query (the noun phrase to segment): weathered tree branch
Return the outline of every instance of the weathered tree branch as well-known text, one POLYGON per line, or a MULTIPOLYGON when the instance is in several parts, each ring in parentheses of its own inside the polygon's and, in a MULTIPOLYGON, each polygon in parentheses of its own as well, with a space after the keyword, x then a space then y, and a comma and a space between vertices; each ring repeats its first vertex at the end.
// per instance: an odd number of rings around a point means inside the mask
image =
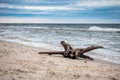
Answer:
POLYGON ((57 54, 63 54, 65 52, 63 51, 55 51, 53 52, 39 52, 39 54, 50 54, 48 55, 57 54))
POLYGON ((80 54, 82 54, 90 51, 93 50, 100 48, 104 48, 101 46, 92 46, 85 48, 80 51, 80 54))
POLYGON ((86 55, 84 55, 84 53, 89 52, 89 51, 101 48, 104 48, 101 46, 92 46, 85 48, 81 48, 73 49, 70 45, 65 43, 65 41, 61 41, 62 46, 64 47, 65 51, 61 51, 47 52, 39 52, 39 54, 50 54, 48 55, 56 54, 60 54, 64 56, 64 57, 73 58, 71 59, 76 59, 77 57, 86 58, 92 60, 94 59, 86 55))

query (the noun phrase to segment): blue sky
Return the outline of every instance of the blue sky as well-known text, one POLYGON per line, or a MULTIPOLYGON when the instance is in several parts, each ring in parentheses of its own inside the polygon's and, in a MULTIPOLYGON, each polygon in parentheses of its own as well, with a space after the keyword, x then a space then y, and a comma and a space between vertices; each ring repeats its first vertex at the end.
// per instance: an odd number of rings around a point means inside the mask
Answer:
POLYGON ((120 23, 120 0, 1 0, 0 3, 0 23, 120 23))

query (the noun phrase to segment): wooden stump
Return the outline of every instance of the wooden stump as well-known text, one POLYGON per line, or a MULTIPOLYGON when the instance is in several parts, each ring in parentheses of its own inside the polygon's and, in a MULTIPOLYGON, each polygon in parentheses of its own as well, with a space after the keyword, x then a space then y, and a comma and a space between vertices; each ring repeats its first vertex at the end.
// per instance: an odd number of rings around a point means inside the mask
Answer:
POLYGON ((39 54, 50 54, 48 55, 56 54, 60 54, 64 56, 62 57, 72 58, 70 59, 75 59, 79 57, 88 59, 93 60, 94 60, 94 59, 86 55, 84 55, 84 53, 89 52, 89 51, 101 48, 104 48, 101 46, 92 46, 85 48, 80 48, 74 49, 69 45, 71 44, 66 44, 65 41, 61 41, 62 46, 63 46, 65 51, 61 51, 47 52, 39 52, 39 54))

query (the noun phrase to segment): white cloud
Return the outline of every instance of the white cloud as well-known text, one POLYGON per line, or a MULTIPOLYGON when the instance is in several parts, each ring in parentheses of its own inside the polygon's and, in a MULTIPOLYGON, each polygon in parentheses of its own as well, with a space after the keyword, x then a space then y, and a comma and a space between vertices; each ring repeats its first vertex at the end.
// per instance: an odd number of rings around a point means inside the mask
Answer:
POLYGON ((119 21, 117 20, 112 20, 108 19, 110 20, 106 19, 102 19, 90 18, 29 18, 31 17, 27 18, 29 17, 22 18, 18 17, 20 18, 16 17, 0 17, 0 23, 119 23, 119 21))
POLYGON ((12 11, 8 10, 10 11, 6 10, 0 10, 0 13, 5 14, 3 13, 12 14, 37 14, 35 15, 40 14, 50 14, 50 12, 44 11, 28 11, 30 10, 22 11, 12 11))
MULTIPOLYGON (((9 10, 0 10, 0 13, 5 14, 3 13, 13 14, 11 13, 22 14, 50 14, 65 15, 72 14, 72 12, 75 12, 76 13, 81 10, 81 11, 83 10, 87 10, 91 9, 104 7, 115 6, 120 6, 120 0, 77 0, 73 3, 71 3, 66 5, 60 6, 54 5, 34 6, 23 5, 15 4, 10 4, 0 3, 0 8, 17 9, 18 9, 17 11, 9 10), (58 12, 56 11, 59 10, 58 12), (64 10, 65 10, 65 11, 61 11, 64 10), (64 12, 66 11, 66 13, 64 12), (52 12, 53 11, 55 12, 52 12)), ((78 18, 70 18, 66 17, 62 19, 58 18, 55 19, 54 17, 52 18, 27 18, 29 17, 22 18, 18 17, 20 18, 14 17, 0 17, 0 23, 105 23, 103 22, 109 23, 113 22, 114 23, 119 23, 119 21, 117 20, 100 19, 99 18, 97 19, 84 18, 78 19, 80 18, 78 15, 78 18)), ((117 8, 114 12, 120 12, 117 8)), ((31 0, 33 1, 35 0, 33 0, 31 0)), ((39 0, 36 0, 37 1, 39 0)))
MULTIPOLYGON (((23 5, 25 6, 21 5, 10 4, 0 3, 0 7, 3 8, 17 9, 21 9, 24 10, 22 9, 29 10, 34 10, 41 11, 39 10, 44 11, 48 11, 63 10, 72 10, 70 11, 75 10, 86 10, 92 8, 104 7, 109 6, 120 6, 120 0, 86 0, 82 1, 75 1, 75 2, 70 4, 58 6, 54 5, 49 6, 51 5, 47 6, 49 5, 39 6, 28 6, 26 5, 27 6, 23 5)), ((39 0, 35 0, 37 1, 39 0)))
POLYGON ((82 7, 86 7, 89 8, 87 7, 92 8, 95 7, 93 8, 101 7, 114 6, 120 6, 120 0, 89 0, 85 1, 81 1, 77 2, 77 6, 82 7))
POLYGON ((47 19, 41 18, 22 18, 18 17, 20 18, 16 17, 0 17, 0 23, 42 23, 47 21, 47 19))
POLYGON ((32 10, 41 10, 45 11, 50 10, 48 11, 55 10, 76 10, 76 8, 68 6, 23 6, 10 4, 6 4, 0 3, 0 7, 3 8, 17 9, 21 9, 32 10))

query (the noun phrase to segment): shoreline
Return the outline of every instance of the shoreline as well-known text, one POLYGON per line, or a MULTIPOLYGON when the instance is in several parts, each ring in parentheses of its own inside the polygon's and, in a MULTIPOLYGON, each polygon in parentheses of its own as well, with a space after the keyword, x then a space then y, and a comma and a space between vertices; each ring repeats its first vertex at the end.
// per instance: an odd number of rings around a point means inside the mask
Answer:
MULTIPOLYGON (((18 42, 9 41, 5 40, 0 40, 0 42, 3 41, 4 42, 8 42, 16 44, 18 44, 30 47, 38 49, 41 49, 47 51, 45 50, 49 51, 53 51, 55 50, 51 50, 43 47, 41 48, 40 46, 40 48, 35 46, 31 46, 27 44, 23 44, 18 42)), ((120 63, 115 62, 111 61, 105 60, 94 58, 94 61, 101 62, 105 63, 103 62, 113 64, 120 65, 120 63)))
POLYGON ((0 46, 2 46, 0 49, 0 80, 6 80, 10 79, 13 80, 34 80, 32 79, 39 80, 77 80, 119 80, 120 78, 120 64, 118 64, 102 60, 95 59, 95 61, 90 61, 88 60, 86 61, 82 59, 80 60, 74 60, 66 58, 64 58, 60 55, 50 55, 52 56, 46 55, 48 54, 42 55, 38 54, 38 52, 43 51, 52 51, 43 48, 39 48, 28 46, 21 44, 11 42, 0 40, 0 46))
POLYGON ((94 58, 94 61, 97 62, 109 64, 114 65, 120 65, 119 63, 117 63, 109 61, 98 59, 94 58))

